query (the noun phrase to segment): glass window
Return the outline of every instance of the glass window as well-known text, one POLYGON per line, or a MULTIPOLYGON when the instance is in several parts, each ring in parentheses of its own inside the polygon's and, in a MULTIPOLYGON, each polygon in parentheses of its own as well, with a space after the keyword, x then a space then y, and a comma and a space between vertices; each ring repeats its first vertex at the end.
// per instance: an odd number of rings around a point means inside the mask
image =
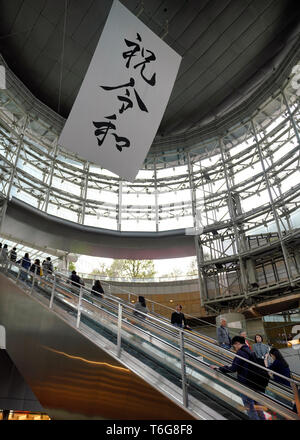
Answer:
POLYGON ((154 220, 142 220, 144 219, 138 220, 126 220, 122 219, 122 228, 121 226, 122 231, 156 231, 156 224, 154 220))
POLYGON ((117 223, 116 219, 114 219, 107 217, 103 215, 93 215, 85 214, 84 225, 107 229, 113 230, 117 230, 117 223))

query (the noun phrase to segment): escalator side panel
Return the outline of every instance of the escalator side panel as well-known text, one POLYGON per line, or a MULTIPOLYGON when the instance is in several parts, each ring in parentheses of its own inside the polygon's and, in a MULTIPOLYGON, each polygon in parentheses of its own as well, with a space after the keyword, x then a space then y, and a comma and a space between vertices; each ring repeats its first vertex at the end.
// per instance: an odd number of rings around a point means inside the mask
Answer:
POLYGON ((185 411, 115 359, 86 338, 67 323, 44 306, 28 296, 12 281, 0 274, 0 324, 6 328, 6 348, 9 355, 33 391, 50 418, 60 419, 145 419, 191 420, 191 415, 185 411))

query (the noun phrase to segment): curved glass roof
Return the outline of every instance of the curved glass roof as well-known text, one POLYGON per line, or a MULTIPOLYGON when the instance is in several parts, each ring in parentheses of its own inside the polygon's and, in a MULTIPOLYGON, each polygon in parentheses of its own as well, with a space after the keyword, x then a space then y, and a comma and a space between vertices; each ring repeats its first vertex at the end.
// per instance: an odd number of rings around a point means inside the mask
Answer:
MULTIPOLYGON (((297 211, 300 200, 299 157, 299 100, 289 78, 284 85, 253 112, 229 130, 220 129, 206 138, 190 141, 186 138, 180 147, 180 137, 174 148, 149 155, 134 182, 130 183, 104 169, 62 149, 57 143, 58 134, 43 116, 36 118, 12 86, 5 90, 0 90, 0 192, 3 197, 15 197, 47 213, 86 225, 122 231, 160 231, 199 226, 208 229, 231 221, 229 195, 232 199, 239 215, 243 216, 243 227, 245 232, 273 229, 275 218, 271 211, 275 202, 283 229, 289 224, 297 223, 297 211)), ((36 101, 32 103, 35 114, 40 103, 36 101)))

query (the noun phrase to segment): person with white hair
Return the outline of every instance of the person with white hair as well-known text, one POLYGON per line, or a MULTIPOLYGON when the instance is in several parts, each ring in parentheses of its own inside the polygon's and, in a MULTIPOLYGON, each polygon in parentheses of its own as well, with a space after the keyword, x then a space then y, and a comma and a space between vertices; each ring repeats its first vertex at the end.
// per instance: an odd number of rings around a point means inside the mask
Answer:
POLYGON ((222 318, 221 318, 220 322, 220 326, 217 329, 217 339, 220 346, 227 349, 231 349, 231 338, 227 327, 227 323, 226 319, 222 318))

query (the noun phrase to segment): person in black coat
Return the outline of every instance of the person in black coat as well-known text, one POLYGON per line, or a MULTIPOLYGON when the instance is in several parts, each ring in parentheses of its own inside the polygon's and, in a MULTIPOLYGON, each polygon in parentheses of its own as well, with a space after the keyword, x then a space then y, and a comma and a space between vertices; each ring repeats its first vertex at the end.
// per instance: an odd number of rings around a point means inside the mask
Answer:
POLYGON ((104 291, 99 280, 96 280, 92 288, 92 294, 98 297, 103 298, 104 291))
POLYGON ((189 329, 190 328, 187 324, 186 318, 182 312, 182 307, 179 303, 176 307, 176 311, 173 312, 171 316, 171 324, 175 326, 176 327, 189 329))
POLYGON ((39 276, 41 275, 41 271, 40 260, 38 259, 37 258, 33 264, 32 264, 30 268, 30 272, 32 272, 39 276))
MULTIPOLYGON (((32 264, 30 268, 30 272, 36 275, 41 276, 41 271, 40 260, 38 259, 36 259, 33 264, 32 264)), ((38 285, 38 281, 36 280, 34 283, 35 287, 36 286, 38 285)), ((33 281, 34 275, 31 275, 31 281, 33 281)))
POLYGON ((70 280, 72 286, 80 287, 80 285, 84 285, 83 281, 81 279, 77 274, 75 270, 73 270, 69 279, 69 282, 70 280))
POLYGON ((67 282, 71 284, 71 289, 70 289, 73 293, 78 294, 80 289, 81 284, 83 286, 84 286, 84 282, 81 279, 77 274, 75 270, 73 270, 70 277, 67 282))
MULTIPOLYGON (((268 361, 269 360, 265 359, 265 363, 266 367, 273 371, 273 372, 278 373, 288 378, 291 378, 291 372, 288 364, 284 358, 279 350, 275 348, 271 348, 269 355, 272 359, 273 360, 272 364, 268 367, 268 361)), ((288 387, 292 387, 289 381, 275 374, 273 375, 270 372, 270 376, 273 376, 274 381, 280 384, 284 385, 288 387)))
POLYGON ((149 311, 146 305, 146 302, 144 297, 143 296, 139 296, 138 298, 138 302, 136 303, 135 303, 133 315, 143 320, 147 319, 146 318, 145 313, 146 315, 149 311), (143 313, 138 313, 141 312, 143 313))
MULTIPOLYGON (((251 361, 252 356, 251 351, 245 342, 245 338, 241 336, 234 336, 232 339, 232 345, 236 353, 239 357, 234 358, 231 366, 225 366, 219 367, 211 364, 211 368, 215 369, 219 369, 222 373, 237 373, 237 378, 240 383, 251 388, 252 388, 253 384, 249 382, 249 363, 240 358, 243 358, 251 361)), ((265 420, 265 417, 263 411, 257 410, 255 408, 256 402, 252 399, 245 395, 241 393, 241 397, 244 405, 247 411, 249 418, 256 420, 265 420)))
POLYGON ((10 260, 14 262, 16 262, 17 258, 17 256, 16 247, 15 247, 11 250, 10 255, 10 260))

